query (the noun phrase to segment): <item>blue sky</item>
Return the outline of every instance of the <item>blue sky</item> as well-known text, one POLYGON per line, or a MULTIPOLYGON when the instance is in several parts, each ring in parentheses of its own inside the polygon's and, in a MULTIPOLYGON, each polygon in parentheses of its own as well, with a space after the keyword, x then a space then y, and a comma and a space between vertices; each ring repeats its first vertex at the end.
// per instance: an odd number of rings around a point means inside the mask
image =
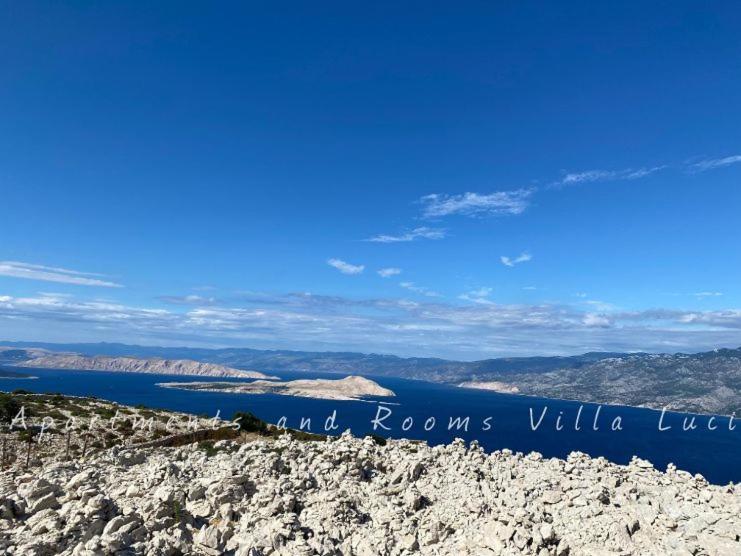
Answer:
POLYGON ((157 5, 23 2, 4 6, 0 26, 0 337, 8 340, 117 341, 154 344, 369 351, 472 359, 508 355, 577 353, 592 350, 689 351, 741 345, 741 259, 738 254, 741 162, 740 6, 732 2, 701 5, 695 2, 449 3, 218 3, 163 2, 157 5))

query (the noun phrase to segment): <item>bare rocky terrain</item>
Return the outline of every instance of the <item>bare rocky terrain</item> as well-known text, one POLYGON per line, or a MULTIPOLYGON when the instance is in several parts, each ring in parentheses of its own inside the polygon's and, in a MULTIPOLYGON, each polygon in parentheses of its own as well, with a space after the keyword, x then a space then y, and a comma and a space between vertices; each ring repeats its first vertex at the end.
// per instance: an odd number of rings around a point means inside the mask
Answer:
POLYGON ((0 553, 27 556, 58 554, 82 556, 107 555, 334 555, 341 556, 534 554, 541 555, 732 555, 741 553, 741 487, 710 486, 703 478, 670 468, 664 473, 638 458, 626 467, 573 452, 567 460, 543 459, 539 454, 485 453, 475 444, 467 446, 461 441, 438 447, 402 440, 383 444, 372 438, 359 439, 346 435, 320 442, 302 442, 286 436, 242 442, 220 441, 207 453, 195 445, 173 448, 110 448, 83 460, 53 462, 31 472, 7 471, 0 474, 0 553))
POLYGON ((189 382, 183 383, 171 382, 158 384, 158 386, 170 388, 199 391, 222 392, 252 394, 274 394, 334 400, 359 400, 370 396, 377 397, 392 397, 396 395, 392 390, 382 387, 374 381, 358 376, 349 376, 342 379, 303 379, 284 382, 259 380, 246 383, 220 382, 189 382))
POLYGON ((211 363, 207 363, 189 360, 172 360, 156 358, 149 358, 145 359, 129 357, 85 356, 74 354, 66 354, 46 353, 14 364, 18 367, 100 371, 159 374, 183 376, 201 376, 265 379, 274 378, 260 372, 242 370, 211 363))

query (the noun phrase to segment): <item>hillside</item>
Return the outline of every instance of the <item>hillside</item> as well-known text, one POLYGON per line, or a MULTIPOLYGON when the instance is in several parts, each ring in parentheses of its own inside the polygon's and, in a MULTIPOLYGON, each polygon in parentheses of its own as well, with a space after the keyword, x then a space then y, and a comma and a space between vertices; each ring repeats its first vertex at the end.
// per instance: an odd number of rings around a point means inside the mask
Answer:
POLYGON ((38 368, 137 373, 172 375, 177 376, 199 376, 267 379, 272 378, 260 372, 236 369, 217 364, 179 359, 175 360, 155 358, 149 358, 94 356, 87 356, 65 353, 46 353, 24 360, 17 359, 10 362, 15 366, 27 368, 38 368))
POLYGON ((696 355, 628 355, 604 359, 575 368, 563 368, 539 373, 523 371, 506 371, 477 373, 477 379, 501 383, 502 388, 516 389, 519 394, 655 408, 659 409, 663 407, 690 412, 724 414, 741 413, 741 350, 720 350, 696 355))

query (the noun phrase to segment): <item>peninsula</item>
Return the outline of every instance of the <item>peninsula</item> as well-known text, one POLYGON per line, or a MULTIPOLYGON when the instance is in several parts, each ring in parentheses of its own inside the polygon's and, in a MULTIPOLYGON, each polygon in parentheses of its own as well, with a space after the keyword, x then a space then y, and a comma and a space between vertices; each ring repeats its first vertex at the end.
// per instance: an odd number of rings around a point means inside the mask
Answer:
POLYGON ((458 384, 459 387, 486 390, 502 393, 511 394, 517 394, 520 392, 519 387, 498 381, 465 381, 458 384))
POLYGON ((142 358, 126 357, 86 356, 75 354, 53 353, 49 352, 25 361, 14 363, 15 367, 118 372, 158 374, 184 376, 202 376, 226 378, 242 378, 269 379, 276 378, 256 371, 242 370, 217 364, 181 359, 142 358))

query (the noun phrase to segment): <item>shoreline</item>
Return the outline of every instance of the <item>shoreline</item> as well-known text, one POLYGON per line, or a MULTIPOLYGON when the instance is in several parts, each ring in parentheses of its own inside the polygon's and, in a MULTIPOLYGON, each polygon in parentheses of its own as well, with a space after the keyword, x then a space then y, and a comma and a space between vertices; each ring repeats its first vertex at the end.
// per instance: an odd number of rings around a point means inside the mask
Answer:
POLYGON ((506 396, 535 399, 561 401, 582 404, 580 405, 601 406, 619 408, 633 409, 654 411, 660 413, 664 412, 667 414, 686 415, 700 417, 711 417, 727 419, 732 416, 736 418, 735 411, 730 415, 726 415, 711 413, 698 413, 686 410, 677 409, 661 408, 646 406, 639 406, 613 403, 588 401, 570 398, 546 397, 520 393, 514 393, 500 392, 489 389, 464 386, 448 383, 447 385, 457 388, 486 392, 506 396))

